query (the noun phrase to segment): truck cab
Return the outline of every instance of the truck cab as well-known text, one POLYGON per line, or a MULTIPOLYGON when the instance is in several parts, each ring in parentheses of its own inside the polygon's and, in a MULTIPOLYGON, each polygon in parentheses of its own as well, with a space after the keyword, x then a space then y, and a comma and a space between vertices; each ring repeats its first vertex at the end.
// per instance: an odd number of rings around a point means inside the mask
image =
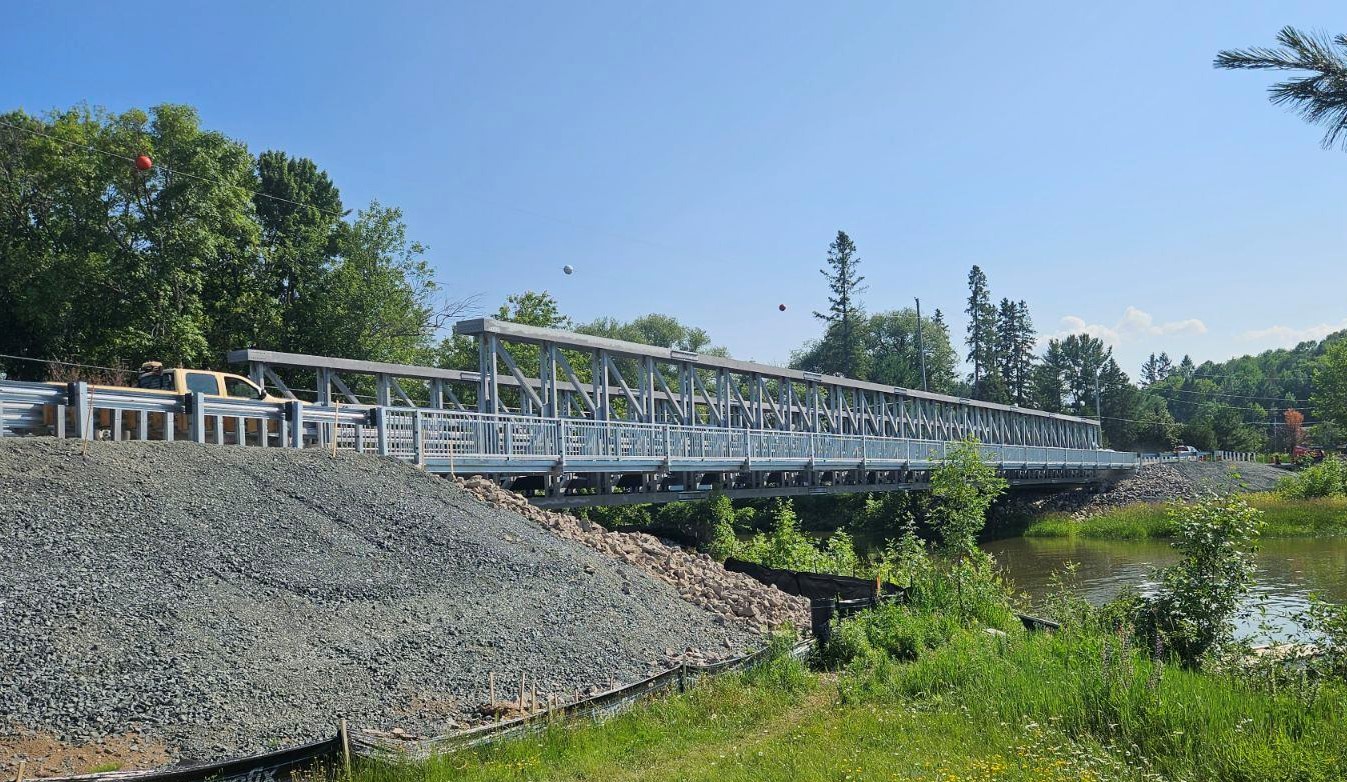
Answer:
POLYGON ((161 362, 147 362, 141 366, 137 380, 137 387, 144 390, 160 390, 176 394, 200 393, 210 396, 278 402, 284 399, 270 395, 247 378, 235 374, 205 370, 174 368, 165 369, 161 362))

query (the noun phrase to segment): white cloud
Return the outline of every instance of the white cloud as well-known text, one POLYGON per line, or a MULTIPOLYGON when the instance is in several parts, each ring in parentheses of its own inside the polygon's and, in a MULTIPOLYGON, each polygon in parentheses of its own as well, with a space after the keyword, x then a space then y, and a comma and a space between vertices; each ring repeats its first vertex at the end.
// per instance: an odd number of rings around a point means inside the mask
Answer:
POLYGON ((1043 343, 1049 338, 1060 339, 1072 334, 1087 334, 1099 339, 1109 346, 1117 346, 1125 342, 1144 337, 1175 335, 1198 335, 1206 333, 1207 327, 1201 319, 1192 318, 1156 324, 1152 315, 1133 306, 1128 306, 1120 320, 1111 326, 1103 324, 1091 323, 1077 316, 1071 315, 1060 318, 1058 332, 1043 335, 1043 343))
POLYGON ((1347 318, 1337 324, 1323 323, 1302 328, 1295 328, 1283 325, 1275 325, 1264 329, 1250 330, 1241 334, 1240 339, 1247 342, 1254 342, 1276 347, 1290 348, 1301 342, 1311 340, 1319 340, 1336 331, 1347 329, 1347 318))

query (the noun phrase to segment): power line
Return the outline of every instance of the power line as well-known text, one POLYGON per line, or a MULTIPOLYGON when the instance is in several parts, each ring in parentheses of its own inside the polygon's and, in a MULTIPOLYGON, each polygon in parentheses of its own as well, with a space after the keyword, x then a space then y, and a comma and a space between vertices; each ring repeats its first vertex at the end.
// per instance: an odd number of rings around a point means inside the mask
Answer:
POLYGON ((1267 400, 1281 403, 1300 404, 1308 404, 1310 400, 1293 399, 1287 400, 1282 397, 1247 395, 1218 392, 1207 392, 1195 390, 1171 388, 1167 389, 1156 389, 1151 385, 1142 390, 1152 391, 1158 395, 1163 396, 1167 393, 1173 393, 1188 394, 1206 397, 1212 396, 1259 400, 1267 400))
MULTIPOLYGON (((1153 424, 1158 424, 1162 422, 1155 420, 1144 420, 1110 416, 1102 416, 1103 419, 1136 423, 1153 424)), ((1241 421, 1240 426, 1264 426, 1283 427, 1287 425, 1283 422, 1247 421, 1241 421)), ((1311 426, 1326 423, 1322 421, 1305 421, 1300 425, 1305 426, 1311 426)), ((1176 426, 1183 426, 1184 424, 1176 421, 1171 425, 1176 426)))
POLYGON ((133 371, 126 367, 121 368, 62 361, 51 359, 44 359, 6 354, 0 354, 0 358, 14 360, 43 364, 54 364, 58 365, 102 370, 120 373, 133 371))

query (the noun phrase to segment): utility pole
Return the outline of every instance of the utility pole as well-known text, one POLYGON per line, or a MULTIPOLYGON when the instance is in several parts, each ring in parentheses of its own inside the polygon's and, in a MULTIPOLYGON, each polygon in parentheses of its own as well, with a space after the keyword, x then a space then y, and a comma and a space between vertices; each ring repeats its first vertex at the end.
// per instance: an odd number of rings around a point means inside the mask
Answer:
POLYGON ((924 349, 922 322, 919 298, 915 298, 916 306, 917 332, 917 338, 921 372, 922 388, 924 392, 928 391, 927 383, 926 364, 926 359, 924 349))
POLYGON ((1100 388, 1100 379, 1104 366, 1101 364, 1097 370, 1095 380, 1096 412, 1096 416, 1100 423, 1101 429, 1102 429, 1101 397, 1100 388))

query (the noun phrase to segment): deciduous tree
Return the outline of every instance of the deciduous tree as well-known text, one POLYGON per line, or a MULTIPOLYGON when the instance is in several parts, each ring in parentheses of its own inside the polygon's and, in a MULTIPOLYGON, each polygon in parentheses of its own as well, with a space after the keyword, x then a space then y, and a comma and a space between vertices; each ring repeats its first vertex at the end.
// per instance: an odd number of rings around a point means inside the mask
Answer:
POLYGON ((1347 339, 1340 339, 1329 346, 1317 363, 1314 370, 1311 403, 1317 417, 1335 424, 1339 429, 1347 430, 1347 339))

